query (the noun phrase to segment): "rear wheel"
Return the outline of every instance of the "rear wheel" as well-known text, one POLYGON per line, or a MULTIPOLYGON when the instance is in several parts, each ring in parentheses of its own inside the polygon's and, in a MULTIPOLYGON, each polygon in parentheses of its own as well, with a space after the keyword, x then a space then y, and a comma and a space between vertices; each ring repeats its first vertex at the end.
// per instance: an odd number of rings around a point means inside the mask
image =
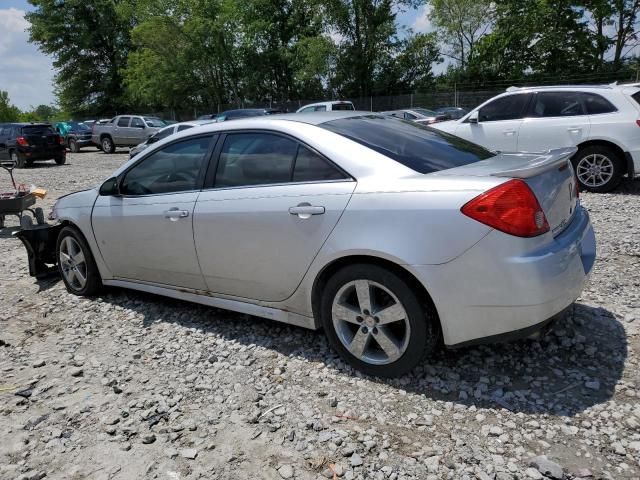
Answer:
POLYGON ((65 164, 66 162, 66 156, 63 155, 63 156, 56 157, 55 160, 56 164, 61 165, 65 164))
POLYGON ((16 151, 12 151, 10 155, 12 162, 15 164, 16 168, 24 168, 26 165, 26 159, 16 151))
POLYGON ((111 138, 109 137, 104 137, 101 141, 101 146, 103 151, 107 154, 111 154, 115 152, 115 146, 111 138))
POLYGON ((56 249, 58 268, 67 289, 70 293, 81 296, 89 296, 97 293, 102 285, 99 273, 92 254, 86 242, 80 233, 74 227, 64 227, 61 231, 58 237, 56 249))
POLYGON ((426 299, 420 299, 409 284, 397 274, 375 265, 359 264, 344 268, 331 277, 324 288, 320 308, 321 320, 330 344, 350 365, 366 374, 383 377, 401 376, 411 370, 436 348, 439 340, 439 330, 435 312, 426 299))
POLYGON ((614 150, 605 146, 592 146, 580 149, 573 159, 573 163, 577 178, 581 188, 588 191, 598 193, 605 193, 611 191, 617 187, 622 180, 623 172, 623 165, 622 160, 614 150))
POLYGON ((77 153, 81 150, 80 149, 76 140, 72 138, 73 139, 69 139, 68 144, 69 150, 73 153, 77 153))

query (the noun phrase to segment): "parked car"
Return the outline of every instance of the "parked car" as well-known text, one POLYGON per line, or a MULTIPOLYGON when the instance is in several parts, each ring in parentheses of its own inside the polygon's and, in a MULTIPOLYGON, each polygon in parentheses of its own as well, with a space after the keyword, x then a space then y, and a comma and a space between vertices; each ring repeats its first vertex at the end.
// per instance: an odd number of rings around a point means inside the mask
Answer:
POLYGON ((66 145, 69 150, 74 153, 78 153, 82 147, 90 146, 93 145, 91 128, 83 122, 69 121, 57 122, 54 126, 55 129, 65 140, 66 145))
POLYGON ((382 112, 383 115, 387 115, 406 120, 413 121, 417 123, 431 124, 451 119, 446 114, 439 114, 434 111, 422 108, 414 108, 412 109, 404 109, 382 112))
POLYGON ((460 107, 441 107, 435 110, 437 114, 442 115, 446 115, 452 120, 456 120, 461 118, 468 113, 468 110, 460 107))
POLYGON ((329 111, 340 111, 345 110, 354 111, 355 107, 351 101, 329 101, 327 102, 322 102, 310 104, 304 106, 298 109, 296 113, 320 112, 329 111))
MULTIPOLYGON (((55 256, 67 290, 76 295, 94 295, 102 285, 131 288, 250 314, 314 329, 322 327, 334 349, 351 365, 371 375, 396 376, 408 371, 435 349, 441 339, 450 346, 530 335, 577 299, 595 260, 595 238, 587 213, 578 202, 574 173, 568 159, 576 149, 557 150, 541 155, 497 155, 477 145, 424 126, 370 113, 330 112, 304 116, 297 114, 216 123, 180 132, 156 143, 115 171, 100 187, 58 198, 50 217, 60 222, 38 237, 48 244, 33 245, 31 251, 55 256)), ((31 256, 34 275, 40 258, 31 256)))
POLYGON ((151 145, 175 133, 180 132, 195 127, 215 122, 215 120, 196 120, 172 124, 160 130, 145 141, 130 150, 129 158, 132 158, 144 150, 151 145))
POLYGON ((36 161, 49 160, 53 159, 59 165, 66 163, 66 150, 64 138, 55 131, 50 123, 0 123, 0 160, 12 160, 18 168, 23 168, 28 165, 32 165, 36 161))
POLYGON ((594 192, 607 192, 613 190, 625 175, 630 178, 640 171, 640 89, 636 87, 611 85, 607 86, 571 86, 524 88, 511 88, 506 92, 486 102, 457 121, 437 123, 434 127, 497 151, 541 151, 551 148, 576 146, 578 150, 572 160, 581 188, 594 192))
POLYGON ((114 153, 117 147, 125 146, 129 147, 138 145, 165 126, 164 121, 156 117, 152 117, 136 115, 120 115, 113 118, 106 123, 94 125, 92 133, 92 141, 102 149, 106 153, 114 153))
POLYGON ((272 115, 274 114, 287 113, 286 109, 270 108, 249 108, 247 109, 240 109, 228 110, 221 113, 211 114, 205 114, 198 117, 197 120, 212 120, 221 121, 232 120, 257 116, 272 115))

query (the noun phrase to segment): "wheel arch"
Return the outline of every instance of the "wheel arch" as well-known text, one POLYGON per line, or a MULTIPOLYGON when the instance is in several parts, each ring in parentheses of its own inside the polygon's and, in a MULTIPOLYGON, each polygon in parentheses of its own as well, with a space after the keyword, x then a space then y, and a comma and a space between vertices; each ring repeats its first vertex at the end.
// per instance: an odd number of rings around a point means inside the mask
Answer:
POLYGON ((434 318, 429 317, 437 323, 438 328, 442 329, 438 312, 434 302, 426 287, 419 281, 413 273, 403 266, 390 260, 384 258, 371 255, 363 255, 359 254, 340 257, 331 261, 318 272, 313 282, 311 294, 311 304, 314 317, 319 319, 321 297, 324 287, 333 274, 350 265, 363 264, 375 265, 384 268, 393 272, 399 276, 409 284, 413 290, 424 302, 428 312, 433 312, 434 318))
POLYGON ((597 146, 610 148, 615 151, 619 158, 622 163, 623 174, 629 174, 629 166, 626 160, 626 155, 624 150, 620 146, 613 142, 609 140, 599 139, 593 139, 581 143, 577 145, 578 149, 578 153, 585 148, 597 146))

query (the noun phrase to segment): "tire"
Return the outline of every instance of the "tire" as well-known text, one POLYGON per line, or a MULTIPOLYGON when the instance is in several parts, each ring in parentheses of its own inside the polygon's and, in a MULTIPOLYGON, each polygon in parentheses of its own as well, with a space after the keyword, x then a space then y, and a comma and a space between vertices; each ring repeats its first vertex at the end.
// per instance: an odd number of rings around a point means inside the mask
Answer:
POLYGON ((27 162, 25 158, 17 152, 15 151, 11 151, 10 156, 16 167, 17 168, 25 168, 27 162))
POLYGON ((68 140, 68 144, 69 150, 73 153, 77 153, 81 150, 80 149, 76 140, 72 138, 68 140))
POLYGON ((342 268, 329 279, 323 290, 320 305, 320 318, 330 345, 350 365, 366 374, 381 377, 396 377, 407 373, 435 350, 440 340, 440 331, 436 313, 429 299, 419 298, 415 291, 402 277, 391 271, 375 265, 357 264, 342 268), (361 340, 366 338, 365 347, 356 354, 357 347, 349 348, 357 334, 361 340), (360 302, 358 291, 369 292, 371 302, 360 302), (381 313, 392 306, 396 312, 387 311, 389 316, 387 320, 398 319, 387 323, 381 313), (393 344, 388 344, 388 339, 393 339, 393 344))
POLYGON ((115 152, 115 146, 111 137, 107 136, 106 136, 101 139, 101 146, 103 151, 107 154, 111 154, 115 152))
POLYGON ((90 249, 84 238, 76 228, 67 226, 62 229, 58 237, 56 244, 56 258, 59 272, 68 291, 74 295, 83 296, 90 296, 95 294, 101 289, 102 285, 101 278, 90 249))
POLYGON ((56 163, 56 164, 60 165, 64 165, 66 162, 66 156, 60 156, 62 157, 57 157, 54 159, 56 163))
POLYGON ((623 161, 613 149, 605 146, 589 146, 579 150, 572 160, 580 188, 587 191, 597 193, 605 193, 613 190, 621 183, 624 172, 623 161))

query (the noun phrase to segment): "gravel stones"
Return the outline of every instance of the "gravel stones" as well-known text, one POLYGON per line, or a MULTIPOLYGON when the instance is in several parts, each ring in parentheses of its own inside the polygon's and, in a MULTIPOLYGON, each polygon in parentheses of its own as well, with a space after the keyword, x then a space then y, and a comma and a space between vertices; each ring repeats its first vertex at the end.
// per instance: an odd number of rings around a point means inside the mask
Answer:
POLYGON ((545 456, 538 456, 533 458, 529 461, 529 465, 534 468, 540 473, 546 477, 558 480, 562 480, 563 476, 564 476, 562 467, 558 464, 550 460, 545 456))

